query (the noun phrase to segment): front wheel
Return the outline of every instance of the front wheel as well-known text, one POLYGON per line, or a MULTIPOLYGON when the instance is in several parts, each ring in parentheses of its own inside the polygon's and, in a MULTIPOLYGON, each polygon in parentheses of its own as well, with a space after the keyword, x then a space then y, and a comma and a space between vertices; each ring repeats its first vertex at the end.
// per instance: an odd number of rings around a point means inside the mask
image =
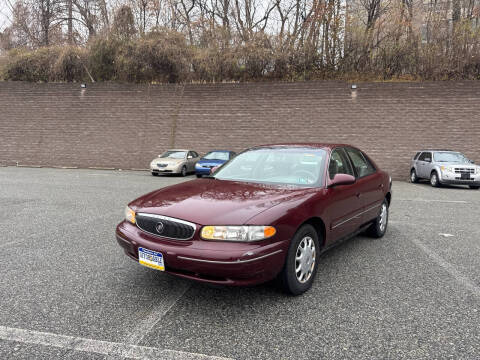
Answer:
POLYGON ((283 269, 279 275, 279 279, 284 290, 289 293, 295 295, 299 295, 305 292, 312 286, 318 267, 318 258, 320 250, 319 236, 313 225, 305 224, 298 230, 291 241, 283 269))
POLYGON ((196 174, 197 179, 198 178, 201 178, 203 176, 200 174, 196 174))
POLYGON ((480 186, 473 185, 469 185, 469 188, 472 189, 476 190, 480 189, 480 186))
POLYGON ((183 166, 181 170, 181 176, 184 177, 187 175, 187 171, 186 166, 183 166))
POLYGON ((434 170, 431 174, 430 178, 430 182, 431 186, 435 187, 439 187, 440 185, 437 172, 435 171, 434 170))
POLYGON ((388 204, 386 198, 381 205, 380 213, 372 224, 367 230, 367 234, 375 238, 380 238, 384 236, 387 229, 389 213, 389 209, 388 204))
POLYGON ((152 172, 150 173, 154 176, 158 176, 158 173, 154 172, 152 172))

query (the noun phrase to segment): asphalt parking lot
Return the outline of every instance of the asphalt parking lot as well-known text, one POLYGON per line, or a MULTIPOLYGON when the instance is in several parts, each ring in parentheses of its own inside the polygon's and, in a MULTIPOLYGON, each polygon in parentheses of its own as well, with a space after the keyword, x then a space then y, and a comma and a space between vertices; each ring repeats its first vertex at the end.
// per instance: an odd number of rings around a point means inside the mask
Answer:
POLYGON ((124 255, 114 238, 114 226, 122 219, 124 206, 137 196, 157 188, 194 178, 153 177, 147 172, 18 168, 0 168, 0 257, 1 269, 0 292, 0 359, 119 359, 123 358, 192 359, 230 358, 235 359, 365 359, 378 358, 407 359, 480 358, 480 191, 463 188, 433 188, 426 184, 395 182, 388 232, 382 240, 360 236, 342 244, 322 256, 316 280, 311 290, 299 298, 285 295, 271 283, 251 288, 214 287, 176 278, 141 266, 124 255))

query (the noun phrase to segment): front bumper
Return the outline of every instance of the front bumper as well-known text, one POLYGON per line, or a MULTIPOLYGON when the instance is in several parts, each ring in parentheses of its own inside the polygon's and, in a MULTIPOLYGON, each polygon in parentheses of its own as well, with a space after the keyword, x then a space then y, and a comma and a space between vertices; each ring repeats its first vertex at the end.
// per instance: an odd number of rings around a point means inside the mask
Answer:
POLYGON ((442 173, 439 180, 441 184, 450 185, 465 185, 480 186, 480 175, 473 175, 470 180, 461 179, 459 175, 460 174, 442 172, 442 173))
POLYGON ((480 186, 480 181, 464 180, 446 180, 444 179, 440 181, 441 184, 448 185, 463 185, 476 186, 480 186))
POLYGON ((210 175, 211 171, 211 169, 209 168, 201 167, 195 167, 195 173, 198 175, 210 175))
POLYGON ((153 173, 161 174, 166 173, 174 173, 176 174, 181 172, 182 165, 170 166, 168 166, 161 168, 157 166, 152 166, 151 164, 150 169, 150 171, 153 173))
POLYGON ((142 247, 163 253, 166 273, 203 282, 239 286, 253 285, 265 282, 274 278, 280 271, 284 263, 289 241, 274 241, 268 240, 264 242, 250 243, 236 243, 207 241, 199 239, 197 230, 192 240, 185 241, 177 240, 169 240, 151 235, 144 232, 128 222, 124 221, 117 226, 116 233, 116 240, 129 257, 138 261, 138 248, 142 247))

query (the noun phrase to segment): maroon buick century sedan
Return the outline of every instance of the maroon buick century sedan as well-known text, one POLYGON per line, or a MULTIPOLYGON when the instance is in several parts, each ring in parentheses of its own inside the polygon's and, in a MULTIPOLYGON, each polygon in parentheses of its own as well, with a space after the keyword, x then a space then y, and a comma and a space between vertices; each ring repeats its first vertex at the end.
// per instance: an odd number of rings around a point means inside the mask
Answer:
POLYGON ((253 285, 277 278, 287 292, 297 295, 309 290, 316 275, 320 253, 340 241, 364 231, 374 237, 383 237, 387 228, 389 207, 391 200, 391 180, 388 174, 380 169, 366 154, 353 146, 336 144, 281 144, 254 147, 240 154, 215 171, 212 176, 163 188, 145 195, 130 203, 126 209, 125 220, 116 227, 116 238, 128 256, 145 266, 187 278, 210 283, 233 285, 253 285))

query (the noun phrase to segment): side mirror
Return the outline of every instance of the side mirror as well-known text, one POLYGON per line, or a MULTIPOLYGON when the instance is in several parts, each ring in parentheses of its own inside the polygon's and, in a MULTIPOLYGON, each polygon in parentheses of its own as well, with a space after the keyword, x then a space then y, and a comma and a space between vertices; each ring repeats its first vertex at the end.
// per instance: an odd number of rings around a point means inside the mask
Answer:
POLYGON ((187 158, 187 159, 191 159, 194 157, 192 155, 188 155, 187 158))
POLYGON ((330 181, 329 187, 333 187, 341 185, 349 185, 354 184, 356 180, 354 176, 346 174, 336 174, 334 177, 334 179, 330 181))
POLYGON ((210 169, 210 174, 212 174, 221 166, 216 166, 210 169))

